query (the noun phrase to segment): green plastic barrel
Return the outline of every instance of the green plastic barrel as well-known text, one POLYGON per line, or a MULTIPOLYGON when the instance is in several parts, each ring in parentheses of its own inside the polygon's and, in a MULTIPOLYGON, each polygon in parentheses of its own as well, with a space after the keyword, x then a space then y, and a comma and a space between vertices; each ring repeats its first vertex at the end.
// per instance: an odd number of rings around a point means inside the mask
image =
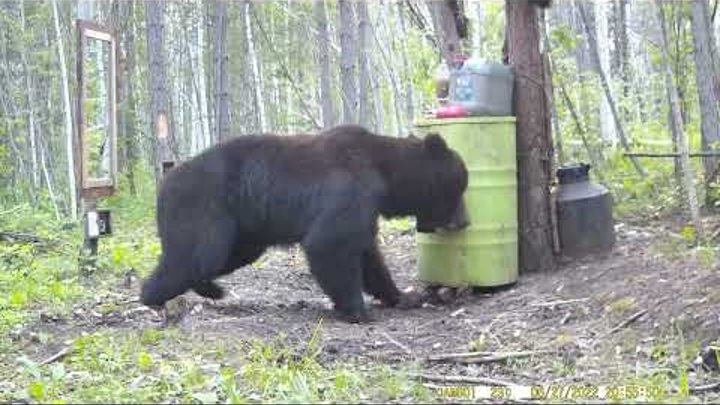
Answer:
POLYGON ((461 231, 426 234, 417 233, 419 276, 421 281, 434 285, 454 287, 470 286, 477 287, 496 287, 514 283, 518 275, 518 244, 515 117, 470 117, 463 118, 423 120, 415 125, 421 135, 431 132, 439 133, 451 147, 461 155, 469 171, 469 183, 464 198, 471 226, 461 231))

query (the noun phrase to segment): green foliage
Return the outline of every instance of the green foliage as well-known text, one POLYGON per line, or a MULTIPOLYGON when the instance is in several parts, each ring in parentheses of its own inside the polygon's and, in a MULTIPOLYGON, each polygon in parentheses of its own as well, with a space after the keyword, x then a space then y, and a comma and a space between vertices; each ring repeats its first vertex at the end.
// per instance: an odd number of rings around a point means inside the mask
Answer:
POLYGON ((211 403, 279 402, 286 403, 353 402, 363 399, 396 400, 409 397, 427 401, 428 391, 417 383, 409 381, 404 374, 386 367, 362 369, 349 364, 324 365, 318 358, 321 347, 316 333, 308 344, 308 350, 301 353, 294 353, 283 337, 267 343, 256 341, 247 342, 233 341, 228 342, 236 355, 222 358, 238 358, 239 364, 217 363, 217 352, 224 352, 217 342, 195 342, 195 338, 171 329, 152 332, 165 341, 163 345, 146 341, 143 332, 130 331, 123 333, 98 332, 79 336, 72 344, 70 352, 64 359, 50 365, 41 365, 25 357, 18 358, 16 367, 20 372, 12 382, 13 391, 0 394, 0 400, 15 398, 30 398, 38 402, 143 403, 156 402, 211 403), (171 350, 162 355, 160 350, 171 350))

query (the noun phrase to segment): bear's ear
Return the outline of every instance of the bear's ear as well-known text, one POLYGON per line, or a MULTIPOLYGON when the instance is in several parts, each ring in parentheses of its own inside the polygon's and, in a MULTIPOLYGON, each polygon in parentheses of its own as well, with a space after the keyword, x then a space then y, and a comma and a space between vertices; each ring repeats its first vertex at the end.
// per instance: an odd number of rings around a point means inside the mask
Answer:
POLYGON ((444 156, 448 151, 448 147, 445 141, 439 134, 435 133, 431 133, 425 136, 424 141, 425 149, 432 155, 430 156, 440 157, 444 156))

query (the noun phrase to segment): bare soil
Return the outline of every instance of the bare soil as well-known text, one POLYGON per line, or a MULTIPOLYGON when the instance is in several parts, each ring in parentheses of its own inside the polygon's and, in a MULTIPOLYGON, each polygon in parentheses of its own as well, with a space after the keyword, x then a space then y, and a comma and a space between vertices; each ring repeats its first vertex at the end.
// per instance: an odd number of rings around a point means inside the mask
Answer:
MULTIPOLYGON (((625 223, 617 226, 617 245, 610 254, 563 262, 555 271, 521 276, 517 284, 496 292, 460 291, 442 303, 427 304, 422 308, 405 310, 372 305, 374 323, 355 325, 341 322, 333 316, 329 302, 310 275, 300 249, 273 249, 252 266, 240 270, 220 281, 228 292, 227 298, 214 303, 188 292, 181 304, 193 309, 179 325, 196 339, 256 338, 271 340, 283 335, 300 349, 306 345, 321 318, 322 361, 404 365, 415 362, 424 373, 489 377, 521 385, 558 383, 619 384, 656 373, 665 373, 677 381, 678 366, 686 369, 691 388, 720 380, 716 373, 683 366, 683 357, 698 355, 696 349, 718 339, 720 293, 717 254, 706 257, 701 250, 689 250, 679 236, 677 225, 666 223, 639 226, 625 223), (428 356, 451 352, 464 352, 475 350, 497 352, 520 351, 554 351, 526 358, 480 364, 469 364, 425 361, 428 356)), ((99 328, 132 328, 159 327, 162 317, 136 303, 138 283, 118 287, 116 297, 99 297, 95 310, 86 304, 67 319, 39 318, 34 328, 50 331, 55 335, 68 337, 99 328), (103 312, 96 307, 109 300, 116 303, 116 309, 103 312)), ((400 289, 425 287, 417 280, 415 233, 384 229, 381 247, 400 289)), ((57 350, 58 345, 28 347, 29 355, 40 357, 57 350)), ((720 397, 712 389, 694 394, 698 400, 719 401, 720 397)))

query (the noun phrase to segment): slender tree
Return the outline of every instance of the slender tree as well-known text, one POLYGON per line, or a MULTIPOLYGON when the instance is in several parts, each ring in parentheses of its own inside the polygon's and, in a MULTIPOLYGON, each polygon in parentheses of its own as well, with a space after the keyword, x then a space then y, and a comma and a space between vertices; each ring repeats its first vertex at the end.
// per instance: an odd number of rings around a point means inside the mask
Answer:
POLYGON ((77 199, 78 195, 76 179, 74 152, 74 143, 72 119, 72 109, 70 101, 70 95, 67 69, 65 63, 65 54, 62 33, 60 26, 57 0, 51 0, 52 4, 55 30, 57 42, 58 62, 60 69, 63 94, 65 126, 68 182, 68 190, 70 198, 70 203, 69 210, 72 220, 77 220, 77 212, 78 206, 77 199))
POLYGON ((323 127, 327 128, 333 126, 336 120, 333 106, 334 106, 331 90, 331 77, 329 63, 329 57, 330 39, 328 29, 328 25, 325 2, 324 0, 314 0, 314 13, 316 25, 316 39, 318 46, 318 51, 317 66, 320 83, 320 100, 322 108, 322 119, 323 127))
POLYGON ((357 49, 354 41, 353 30, 355 17, 353 11, 352 2, 348 0, 338 0, 339 29, 340 45, 341 50, 340 63, 343 110, 343 123, 353 123, 357 121, 356 112, 357 105, 356 86, 356 71, 355 67, 356 53, 357 49))

